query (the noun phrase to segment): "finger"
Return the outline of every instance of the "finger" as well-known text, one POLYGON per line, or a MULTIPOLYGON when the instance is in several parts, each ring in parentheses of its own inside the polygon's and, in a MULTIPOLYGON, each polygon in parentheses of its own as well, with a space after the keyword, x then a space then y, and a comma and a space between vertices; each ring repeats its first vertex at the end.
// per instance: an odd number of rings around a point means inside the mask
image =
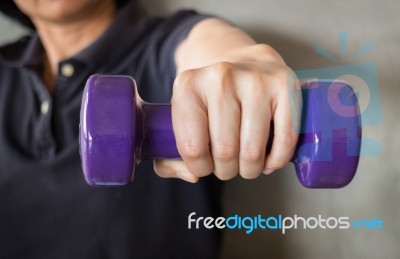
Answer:
POLYGON ((208 129, 208 120, 207 109, 194 88, 195 86, 195 78, 190 71, 185 71, 180 74, 174 84, 174 93, 172 99, 172 118, 173 126, 177 147, 180 154, 187 167, 192 174, 198 177, 209 175, 213 170, 213 162, 210 149, 210 141, 208 129))
POLYGON ((191 173, 189 171, 184 162, 180 160, 173 160, 159 159, 155 159, 153 165, 154 163, 154 169, 157 174, 161 177, 166 178, 179 178, 183 180, 188 182, 195 183, 199 180, 199 178, 191 173))
POLYGON ((234 96, 233 91, 226 90, 224 89, 234 87, 229 80, 219 82, 226 85, 215 87, 216 91, 212 93, 208 99, 209 114, 209 119, 211 150, 214 166, 214 173, 220 180, 228 180, 234 178, 238 172, 239 139, 240 123, 240 108, 238 98, 234 96))
POLYGON ((271 115, 270 101, 267 100, 269 95, 265 90, 266 88, 261 86, 265 83, 262 77, 256 78, 253 77, 247 86, 242 95, 242 112, 240 134, 239 172, 242 177, 248 179, 253 179, 259 176, 263 171, 265 162, 266 148, 268 140, 271 115))
MULTIPOLYGON (((264 174, 269 174, 278 169, 282 168, 289 162, 293 155, 296 145, 298 138, 298 131, 295 129, 297 121, 300 121, 300 117, 297 113, 291 112, 289 101, 288 92, 286 91, 282 91, 283 94, 279 97, 277 107, 274 116, 274 134, 272 146, 271 150, 266 159, 264 170, 264 174)), ((300 107, 297 109, 301 109, 300 107)))

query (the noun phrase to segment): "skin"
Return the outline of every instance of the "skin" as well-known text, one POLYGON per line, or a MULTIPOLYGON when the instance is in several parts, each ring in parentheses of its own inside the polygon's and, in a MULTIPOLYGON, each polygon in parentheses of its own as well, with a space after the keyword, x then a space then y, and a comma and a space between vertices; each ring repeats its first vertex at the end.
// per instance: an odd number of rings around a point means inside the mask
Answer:
MULTIPOLYGON (((292 156, 298 139, 298 130, 302 102, 299 85, 293 73, 276 51, 266 44, 258 44, 244 32, 218 19, 211 18, 199 22, 177 49, 175 55, 177 74, 173 87, 172 108, 173 125, 178 149, 183 160, 155 160, 154 165, 156 173, 162 177, 177 177, 189 182, 197 182, 199 178, 214 173, 220 180, 229 180, 239 174, 245 179, 253 179, 263 173, 268 174, 285 166, 292 156), (273 145, 270 153, 266 154, 265 148, 267 144, 271 120, 274 124, 274 132, 273 145)), ((115 3, 111 0, 16 0, 16 5, 32 19, 42 40, 47 56, 48 67, 44 72, 44 81, 50 91, 54 91, 54 80, 57 72, 58 62, 71 56, 94 41, 110 24, 116 12, 115 3)))
POLYGON ((72 56, 92 43, 108 26, 112 21, 116 13, 116 7, 113 0, 16 0, 14 1, 21 11, 30 17, 36 28, 46 51, 45 68, 43 72, 43 80, 50 92, 54 91, 56 77, 58 69, 58 63, 62 60, 72 56))

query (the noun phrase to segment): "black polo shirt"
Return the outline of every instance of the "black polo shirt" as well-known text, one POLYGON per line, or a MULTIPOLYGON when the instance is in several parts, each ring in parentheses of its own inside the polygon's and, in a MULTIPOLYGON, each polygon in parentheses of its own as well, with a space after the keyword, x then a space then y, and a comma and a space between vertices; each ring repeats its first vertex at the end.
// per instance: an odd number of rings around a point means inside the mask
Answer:
POLYGON ((134 183, 128 187, 116 188, 96 188, 88 186, 84 181, 81 169, 78 148, 78 130, 81 96, 86 79, 93 73, 127 74, 133 76, 138 83, 140 95, 148 102, 169 102, 176 70, 174 62, 174 51, 196 23, 207 17, 188 11, 179 12, 167 19, 140 19, 133 6, 129 5, 120 10, 112 24, 94 43, 76 55, 60 62, 54 94, 49 94, 41 79, 44 51, 37 33, 0 48, 0 258, 211 258, 216 256, 220 234, 211 230, 187 230, 187 217, 193 210, 199 216, 218 216, 220 212, 220 184, 215 177, 209 177, 196 184, 190 184, 178 179, 161 179, 153 172, 152 161, 144 162, 137 168, 134 183))

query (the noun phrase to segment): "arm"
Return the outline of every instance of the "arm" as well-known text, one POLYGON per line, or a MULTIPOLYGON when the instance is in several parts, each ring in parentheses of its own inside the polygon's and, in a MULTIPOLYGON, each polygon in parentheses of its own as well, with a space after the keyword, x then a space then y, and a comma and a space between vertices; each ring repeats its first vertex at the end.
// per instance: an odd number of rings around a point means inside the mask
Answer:
POLYGON ((163 177, 178 177, 191 182, 196 182, 199 177, 209 175, 212 171, 219 178, 223 180, 231 179, 239 173, 243 177, 249 179, 256 178, 263 172, 267 174, 286 165, 293 154, 298 138, 297 128, 300 122, 301 96, 296 78, 276 51, 264 44, 257 44, 244 32, 218 19, 206 19, 195 26, 187 38, 177 49, 175 56, 178 73, 174 84, 172 102, 172 113, 174 130, 178 149, 184 161, 159 160, 155 162, 156 172, 163 177), (265 153, 271 121, 274 121, 275 133, 270 154, 265 153))

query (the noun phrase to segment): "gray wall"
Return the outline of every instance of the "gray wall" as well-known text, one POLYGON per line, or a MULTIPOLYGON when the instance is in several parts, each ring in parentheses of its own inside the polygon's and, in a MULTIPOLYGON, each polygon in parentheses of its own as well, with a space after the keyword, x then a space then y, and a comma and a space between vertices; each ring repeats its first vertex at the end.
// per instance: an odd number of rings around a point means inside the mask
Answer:
MULTIPOLYGON (((400 139, 397 135, 400 131, 400 21, 398 17, 400 10, 400 2, 396 0, 355 0, 351 1, 341 0, 334 1, 320 0, 291 1, 255 0, 216 1, 206 0, 200 1, 168 0, 162 1, 142 0, 144 7, 152 15, 166 15, 182 8, 194 8, 199 11, 218 15, 227 19, 244 29, 258 41, 269 43, 279 51, 293 69, 309 69, 372 62, 376 65, 381 98, 383 122, 377 125, 369 125, 364 128, 364 135, 376 140, 381 144, 382 156, 362 157, 358 172, 354 180, 348 187, 338 190, 309 190, 301 187, 295 176, 294 170, 291 165, 270 176, 264 176, 256 180, 234 179, 228 183, 224 196, 226 216, 237 213, 243 216, 261 214, 265 216, 281 214, 288 217, 295 214, 306 217, 321 215, 328 217, 348 216, 353 219, 370 218, 381 218, 384 222, 384 229, 351 230, 292 230, 284 236, 276 231, 258 230, 247 236, 243 231, 228 231, 225 235, 221 258, 399 258, 400 250, 400 166, 398 159, 400 148, 400 139), (338 32, 348 32, 347 57, 359 50, 364 43, 371 42, 373 49, 355 62, 340 61, 340 51, 338 37, 338 32), (313 51, 317 43, 323 46, 340 62, 334 63, 313 51)), ((0 16, 0 42, 8 41, 22 32, 0 16)))

